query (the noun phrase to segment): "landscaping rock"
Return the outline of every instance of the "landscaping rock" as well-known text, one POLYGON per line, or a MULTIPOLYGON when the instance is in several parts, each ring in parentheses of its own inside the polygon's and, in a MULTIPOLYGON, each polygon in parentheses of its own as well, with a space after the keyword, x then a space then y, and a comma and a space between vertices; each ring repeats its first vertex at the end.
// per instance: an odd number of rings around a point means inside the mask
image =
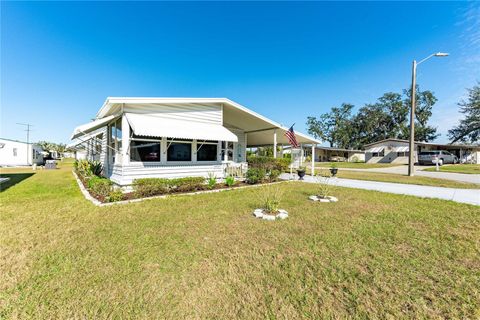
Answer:
POLYGON ((263 214, 263 215, 262 219, 266 220, 271 221, 275 220, 276 217, 273 215, 263 214))
POLYGON ((257 218, 262 218, 264 216, 263 211, 258 211, 260 212, 254 211, 253 215, 257 218))
POLYGON ((285 212, 282 212, 276 215, 276 218, 279 219, 283 220, 287 218, 288 218, 288 214, 285 210, 285 212))
POLYGON ((337 198, 332 196, 328 196, 325 198, 324 198, 314 195, 310 196, 309 195, 309 199, 313 201, 316 201, 324 203, 334 202, 338 202, 338 200, 337 198))

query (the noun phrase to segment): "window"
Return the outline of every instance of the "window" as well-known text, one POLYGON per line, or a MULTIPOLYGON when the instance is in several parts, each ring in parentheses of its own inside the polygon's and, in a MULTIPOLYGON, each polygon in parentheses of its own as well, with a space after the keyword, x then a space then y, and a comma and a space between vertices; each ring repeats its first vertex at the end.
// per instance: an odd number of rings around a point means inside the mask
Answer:
POLYGON ((167 161, 192 161, 192 146, 191 142, 182 142, 177 141, 173 142, 170 142, 166 145, 168 145, 167 157, 167 161))
POLYGON ((13 156, 16 157, 17 155, 17 148, 13 148, 13 156))
POLYGON ((202 145, 203 144, 198 144, 197 148, 197 161, 217 161, 217 144, 209 144, 205 143, 202 145))
POLYGON ((130 144, 130 158, 132 161, 151 162, 160 162, 160 142, 144 141, 138 141, 132 140, 130 144))
POLYGON ((384 157, 385 153, 384 155, 384 150, 383 150, 379 152, 374 152, 372 153, 372 157, 384 157))
POLYGON ((233 161, 233 155, 234 143, 232 142, 228 142, 222 141, 222 154, 221 156, 222 160, 233 161), (225 157, 225 152, 227 155, 226 160, 225 157))
POLYGON ((397 157, 407 157, 409 156, 409 152, 397 152, 397 157))

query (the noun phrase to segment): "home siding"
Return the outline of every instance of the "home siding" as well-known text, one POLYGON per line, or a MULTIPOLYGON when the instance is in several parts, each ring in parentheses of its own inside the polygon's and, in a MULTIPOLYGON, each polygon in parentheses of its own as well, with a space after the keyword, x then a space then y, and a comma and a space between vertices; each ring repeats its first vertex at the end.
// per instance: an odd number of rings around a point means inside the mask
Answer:
POLYGON ((148 114, 151 116, 157 116, 166 119, 170 119, 188 121, 218 124, 222 124, 222 105, 202 105, 194 104, 196 105, 180 104, 165 105, 147 104, 125 104, 123 109, 125 113, 148 114))
MULTIPOLYGON (((408 147, 409 144, 405 142, 395 141, 387 141, 371 145, 365 150, 365 161, 368 163, 387 163, 404 164, 408 164, 409 158, 408 156, 399 157, 394 149, 398 147, 408 147), (373 157, 372 149, 379 147, 384 147, 384 157, 373 157)), ((414 155, 415 163, 417 160, 417 145, 415 145, 415 150, 414 155)))
POLYGON ((217 178, 223 177, 223 171, 222 164, 218 163, 213 164, 177 165, 155 165, 136 163, 131 165, 122 166, 118 164, 114 165, 110 179, 117 184, 124 187, 129 187, 135 179, 146 178, 174 178, 192 176, 208 177, 208 173, 214 173, 217 178))

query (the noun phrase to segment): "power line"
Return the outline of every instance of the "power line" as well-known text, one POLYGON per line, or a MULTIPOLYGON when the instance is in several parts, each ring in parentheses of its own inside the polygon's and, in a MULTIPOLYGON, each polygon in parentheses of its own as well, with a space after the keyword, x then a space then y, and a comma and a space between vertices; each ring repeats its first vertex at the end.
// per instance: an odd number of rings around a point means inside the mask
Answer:
POLYGON ((29 151, 30 148, 29 145, 30 132, 33 130, 29 129, 34 125, 30 124, 20 123, 15 123, 18 125, 26 126, 27 138, 27 165, 28 165, 30 160, 29 151))

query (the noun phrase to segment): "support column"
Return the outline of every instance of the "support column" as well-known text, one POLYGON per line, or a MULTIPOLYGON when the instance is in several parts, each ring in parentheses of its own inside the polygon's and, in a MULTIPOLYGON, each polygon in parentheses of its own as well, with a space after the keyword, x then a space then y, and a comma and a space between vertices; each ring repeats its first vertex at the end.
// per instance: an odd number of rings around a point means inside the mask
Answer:
POLYGON ((274 137, 273 152, 273 157, 276 158, 277 158, 277 134, 275 129, 274 131, 274 137))
POLYGON ((122 134, 122 151, 121 149, 122 157, 122 165, 129 165, 130 161, 130 127, 127 119, 124 113, 122 116, 122 122, 121 126, 122 134))
POLYGON ((311 161, 311 172, 312 178, 315 174, 315 146, 316 145, 312 144, 312 148, 311 161))
POLYGON ((299 164, 301 168, 303 165, 303 159, 304 155, 303 148, 303 144, 300 144, 300 164, 299 164))

